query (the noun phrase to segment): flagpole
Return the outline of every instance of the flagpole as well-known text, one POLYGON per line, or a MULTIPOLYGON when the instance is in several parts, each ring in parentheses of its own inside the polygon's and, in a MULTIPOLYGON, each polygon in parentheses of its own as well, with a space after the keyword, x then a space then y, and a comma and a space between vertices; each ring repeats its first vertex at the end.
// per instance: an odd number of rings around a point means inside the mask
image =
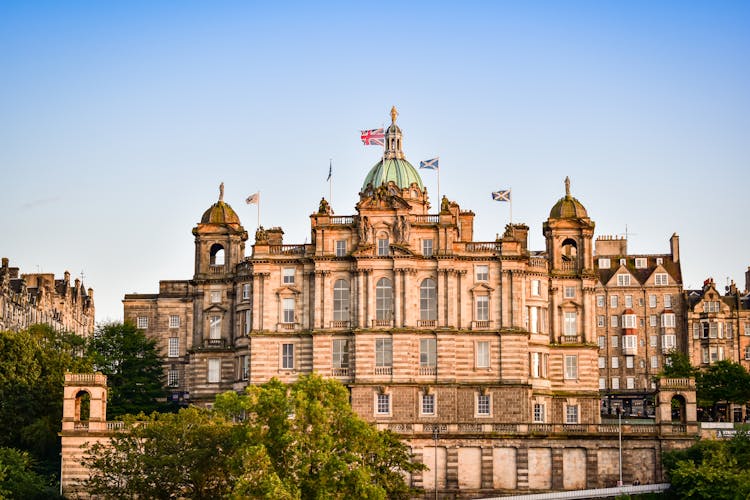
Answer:
POLYGON ((437 176, 437 197, 438 207, 440 203, 441 202, 440 193, 440 168, 439 163, 438 161, 437 176))
POLYGON ((258 191, 258 195, 257 212, 257 226, 259 229, 260 225, 260 205, 261 193, 262 192, 258 191))
POLYGON ((510 216, 509 214, 511 229, 512 229, 513 220, 512 215, 512 204, 513 200, 512 187, 509 186, 508 191, 509 189, 510 206, 509 208, 510 212, 510 216))
POLYGON ((332 195, 332 159, 329 158, 329 206, 332 206, 333 202, 332 195))

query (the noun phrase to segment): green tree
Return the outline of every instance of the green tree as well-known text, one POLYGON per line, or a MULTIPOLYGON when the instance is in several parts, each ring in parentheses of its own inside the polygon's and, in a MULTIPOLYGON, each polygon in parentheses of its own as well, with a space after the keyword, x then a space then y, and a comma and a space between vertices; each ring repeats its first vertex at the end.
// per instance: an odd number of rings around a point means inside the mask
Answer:
POLYGON ((108 418, 113 418, 128 414, 147 413, 167 409, 166 400, 167 394, 161 360, 156 348, 156 341, 149 338, 131 322, 111 323, 98 326, 88 345, 88 353, 96 370, 107 376, 110 396, 108 403, 108 418))
POLYGON ((314 374, 302 377, 290 386, 274 379, 260 386, 249 386, 244 396, 229 392, 217 398, 216 409, 229 417, 245 416, 242 426, 247 431, 249 446, 243 447, 242 471, 234 493, 239 496, 314 499, 325 498, 409 498, 413 494, 404 481, 403 473, 424 470, 423 464, 412 462, 408 447, 390 431, 379 431, 356 415, 349 404, 349 394, 341 383, 314 374), (259 463, 264 465, 265 472, 260 475, 257 468, 259 463))
POLYGON ((698 373, 696 379, 696 390, 699 405, 705 407, 715 407, 718 402, 723 402, 743 404, 750 400, 750 374, 741 364, 725 360, 714 363, 704 370, 698 373))
POLYGON ((46 479, 33 470, 33 461, 27 452, 5 447, 0 447, 0 498, 26 500, 58 498, 56 488, 46 479))
POLYGON ((85 340, 74 335, 56 332, 47 325, 35 325, 26 330, 15 332, 0 332, 0 421, 4 427, 0 437, 0 445, 30 452, 37 467, 46 474, 56 474, 59 469, 60 442, 57 433, 61 430, 64 372, 69 371, 90 371, 91 363, 81 355, 85 340))
POLYGON ((696 375, 697 369, 691 365, 689 357, 685 354, 676 350, 672 350, 667 354, 663 369, 660 375, 669 378, 675 378, 692 377, 696 375))
POLYGON ((181 410, 177 413, 155 413, 148 417, 140 414, 137 423, 134 416, 126 417, 127 431, 116 434, 108 445, 96 444, 89 448, 90 456, 84 461, 92 472, 90 478, 81 483, 82 488, 94 497, 105 499, 128 498, 134 497, 163 499, 178 498, 209 499, 224 497, 229 494, 233 485, 232 474, 235 448, 243 440, 238 436, 240 429, 231 422, 208 410, 192 407, 181 410))

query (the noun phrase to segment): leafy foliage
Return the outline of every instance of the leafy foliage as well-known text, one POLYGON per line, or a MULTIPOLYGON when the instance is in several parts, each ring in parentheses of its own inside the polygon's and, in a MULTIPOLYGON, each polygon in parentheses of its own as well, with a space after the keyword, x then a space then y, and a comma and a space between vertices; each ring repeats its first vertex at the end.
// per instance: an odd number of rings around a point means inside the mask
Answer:
POLYGON ((696 380, 697 395, 700 406, 712 406, 721 401, 742 404, 750 400, 750 374, 741 364, 725 360, 714 363, 704 370, 698 373, 696 380))
POLYGON ((663 464, 671 483, 670 496, 677 498, 714 499, 731 499, 748 498, 750 494, 750 463, 747 459, 750 455, 750 439, 746 433, 740 432, 731 441, 700 441, 689 449, 663 453, 663 464))
POLYGON ((158 498, 214 498, 218 497, 294 499, 353 498, 409 498, 413 493, 405 483, 403 473, 422 470, 425 466, 411 461, 409 450, 393 433, 379 431, 356 416, 349 405, 347 389, 338 382, 311 374, 288 386, 275 379, 261 386, 251 386, 243 396, 231 392, 218 396, 214 411, 194 408, 184 409, 175 415, 154 414, 142 424, 129 423, 126 431, 114 438, 111 446, 94 445, 86 465, 92 470, 92 477, 82 485, 90 493, 105 498, 127 498, 137 492, 140 496, 158 498))
POLYGON ((112 323, 98 326, 88 345, 88 353, 96 370, 107 376, 110 396, 108 403, 108 418, 112 419, 127 414, 149 413, 167 409, 164 402, 167 396, 161 360, 156 348, 156 341, 148 337, 132 323, 112 323))
POLYGON ((0 498, 29 500, 57 498, 58 496, 54 488, 47 480, 32 469, 32 460, 27 452, 21 451, 11 448, 0 447, 0 498))
POLYGON ((697 369, 691 365, 689 357, 685 354, 676 350, 672 350, 667 354, 665 363, 661 375, 664 377, 675 378, 692 377, 696 375, 697 369))

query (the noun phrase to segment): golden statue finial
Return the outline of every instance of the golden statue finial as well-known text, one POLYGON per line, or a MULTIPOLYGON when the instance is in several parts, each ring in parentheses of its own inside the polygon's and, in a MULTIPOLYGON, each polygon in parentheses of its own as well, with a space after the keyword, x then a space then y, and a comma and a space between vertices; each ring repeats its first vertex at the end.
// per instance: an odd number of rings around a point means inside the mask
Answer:
POLYGON ((393 125, 394 124, 395 124, 398 113, 395 106, 393 106, 390 113, 391 115, 393 125))
POLYGON ((566 197, 570 197, 570 180, 568 176, 566 176, 565 181, 565 183, 566 197))

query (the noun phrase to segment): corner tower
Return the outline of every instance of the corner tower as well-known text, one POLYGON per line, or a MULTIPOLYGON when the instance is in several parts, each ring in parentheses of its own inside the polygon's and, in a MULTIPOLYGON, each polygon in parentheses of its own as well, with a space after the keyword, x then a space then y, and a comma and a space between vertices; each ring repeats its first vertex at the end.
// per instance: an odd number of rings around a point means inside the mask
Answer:
POLYGON ((229 204, 224 202, 224 185, 222 182, 219 188, 219 200, 205 211, 200 222, 192 231, 195 237, 195 279, 206 278, 210 276, 224 275, 232 271, 235 267, 244 257, 244 243, 248 238, 248 234, 242 226, 236 213, 229 204))
POLYGON ((594 232, 595 224, 588 216, 587 212, 582 203, 571 195, 569 177, 565 177, 565 196, 559 199, 552 208, 548 220, 543 225, 543 233, 545 237, 547 253, 549 257, 550 267, 553 272, 560 272, 568 274, 580 274, 585 271, 593 271, 593 251, 592 240, 594 232))

